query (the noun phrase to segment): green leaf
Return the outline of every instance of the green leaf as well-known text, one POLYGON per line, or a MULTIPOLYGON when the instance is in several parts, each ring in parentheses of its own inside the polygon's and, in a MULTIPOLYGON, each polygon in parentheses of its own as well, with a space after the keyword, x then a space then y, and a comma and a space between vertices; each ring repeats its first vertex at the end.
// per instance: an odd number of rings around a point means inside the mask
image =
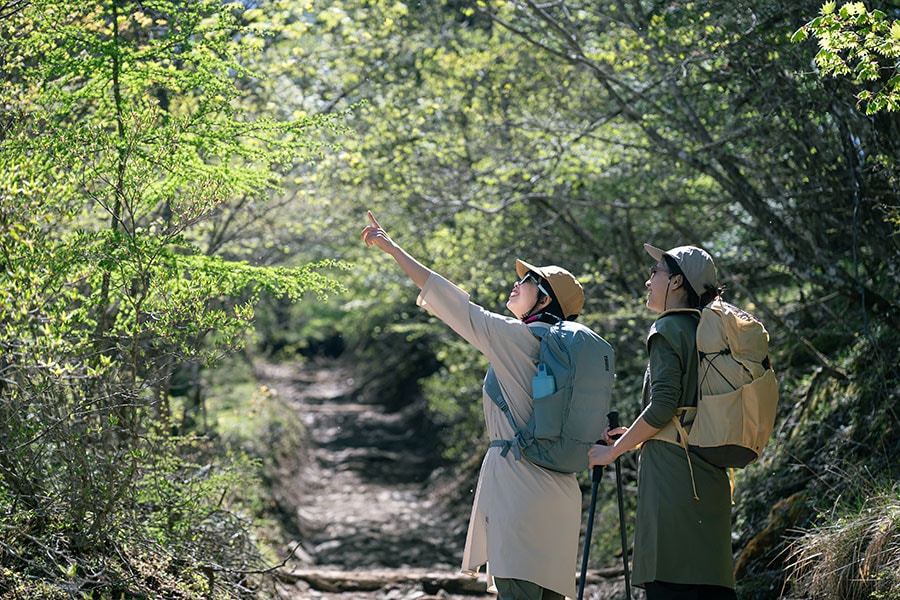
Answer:
POLYGON ((792 43, 800 43, 809 38, 809 34, 805 27, 801 27, 801 28, 794 32, 790 39, 792 43))

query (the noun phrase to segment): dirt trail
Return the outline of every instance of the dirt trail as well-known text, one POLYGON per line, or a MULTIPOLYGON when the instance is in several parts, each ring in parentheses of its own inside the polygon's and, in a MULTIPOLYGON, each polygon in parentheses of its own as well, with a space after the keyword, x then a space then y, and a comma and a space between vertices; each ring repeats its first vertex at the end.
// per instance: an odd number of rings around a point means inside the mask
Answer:
MULTIPOLYGON (((302 467, 275 484, 275 493, 284 509, 292 511, 300 539, 296 542, 295 559, 280 576, 279 597, 284 600, 496 600, 496 595, 487 593, 484 575, 476 579, 458 573, 472 492, 458 502, 465 509, 454 511, 436 500, 435 488, 445 484, 435 466, 434 446, 420 407, 413 404, 397 412, 387 413, 381 405, 364 401, 352 371, 335 363, 297 363, 274 365, 259 365, 256 377, 297 410, 309 434, 309 448, 302 467)), ((617 598, 614 585, 591 578, 584 598, 617 598)))

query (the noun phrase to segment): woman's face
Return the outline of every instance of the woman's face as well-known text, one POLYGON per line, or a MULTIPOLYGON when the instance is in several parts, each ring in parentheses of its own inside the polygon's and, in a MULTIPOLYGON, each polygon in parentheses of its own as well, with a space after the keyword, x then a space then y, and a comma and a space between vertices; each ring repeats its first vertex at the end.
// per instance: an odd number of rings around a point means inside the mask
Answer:
POLYGON ((539 296, 538 286, 534 276, 529 273, 521 279, 513 284, 513 288, 509 296, 506 306, 517 318, 522 319, 535 305, 539 296))
POLYGON ((656 312, 662 312, 666 310, 667 297, 670 283, 670 273, 664 261, 660 261, 658 264, 650 269, 650 275, 645 284, 648 292, 647 297, 646 304, 649 309, 656 312))

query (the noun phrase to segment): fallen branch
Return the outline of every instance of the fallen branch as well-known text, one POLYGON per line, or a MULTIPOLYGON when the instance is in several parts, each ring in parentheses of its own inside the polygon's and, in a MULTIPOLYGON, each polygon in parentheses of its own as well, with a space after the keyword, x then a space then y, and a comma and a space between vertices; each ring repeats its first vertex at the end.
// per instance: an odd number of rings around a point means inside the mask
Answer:
MULTIPOLYGON (((310 569, 292 569, 277 571, 277 578, 284 583, 295 584, 299 581, 304 581, 315 590, 332 593, 359 592, 372 592, 388 587, 413 584, 419 584, 425 592, 433 593, 441 589, 452 594, 484 594, 486 590, 486 576, 482 573, 476 578, 457 572, 445 572, 415 569, 391 570, 354 571, 310 569)), ((624 575, 621 567, 588 571, 586 578, 586 583, 598 583, 624 575)))

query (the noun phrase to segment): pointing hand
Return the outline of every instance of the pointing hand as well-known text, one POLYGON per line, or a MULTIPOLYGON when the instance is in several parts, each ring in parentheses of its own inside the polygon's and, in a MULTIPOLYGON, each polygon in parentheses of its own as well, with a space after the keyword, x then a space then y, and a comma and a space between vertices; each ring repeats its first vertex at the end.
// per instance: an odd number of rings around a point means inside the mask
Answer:
POLYGON ((375 245, 387 253, 396 246, 389 236, 379 224, 371 211, 366 211, 370 224, 363 229, 361 236, 365 243, 369 246, 375 245))

